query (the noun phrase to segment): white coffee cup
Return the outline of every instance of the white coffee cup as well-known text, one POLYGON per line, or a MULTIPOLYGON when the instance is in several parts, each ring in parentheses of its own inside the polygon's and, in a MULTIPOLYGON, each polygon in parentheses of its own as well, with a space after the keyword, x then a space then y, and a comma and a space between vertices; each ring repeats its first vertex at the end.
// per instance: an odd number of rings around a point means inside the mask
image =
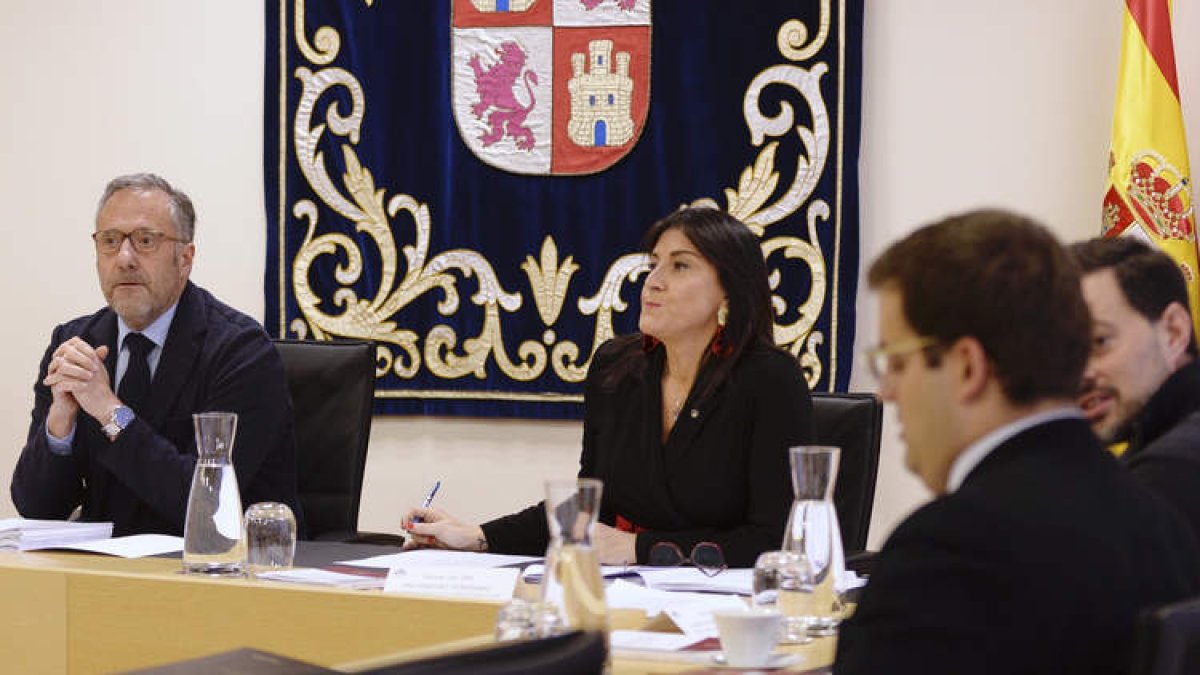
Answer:
POLYGON ((719 634, 726 663, 733 667, 761 667, 767 664, 779 636, 782 616, 778 611, 748 608, 743 610, 738 609, 720 610, 714 611, 713 615, 719 634))

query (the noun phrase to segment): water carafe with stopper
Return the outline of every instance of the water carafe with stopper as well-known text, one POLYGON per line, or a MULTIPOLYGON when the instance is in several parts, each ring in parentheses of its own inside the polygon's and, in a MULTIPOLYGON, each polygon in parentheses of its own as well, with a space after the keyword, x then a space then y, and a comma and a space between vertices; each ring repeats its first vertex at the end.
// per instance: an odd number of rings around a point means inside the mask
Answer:
POLYGON ((784 550, 803 554, 811 566, 812 578, 812 593, 799 594, 795 600, 805 605, 784 613, 800 618, 811 635, 832 635, 840 620, 842 607, 837 588, 845 566, 844 553, 837 514, 832 498, 840 459, 840 448, 827 446, 798 446, 790 449, 790 454, 794 499, 782 546, 784 550))
POLYGON ((598 479, 547 480, 545 508, 550 534, 550 542, 546 555, 546 572, 543 579, 542 600, 544 605, 556 607, 561 614, 565 628, 608 632, 608 615, 603 580, 598 562, 592 547, 592 531, 598 519, 603 483, 598 479))
POLYGON ((193 415, 198 455, 189 494, 184 532, 183 568, 186 573, 218 575, 241 575, 246 561, 246 546, 239 489, 232 461, 232 453, 237 424, 237 414, 229 412, 206 412, 193 415))

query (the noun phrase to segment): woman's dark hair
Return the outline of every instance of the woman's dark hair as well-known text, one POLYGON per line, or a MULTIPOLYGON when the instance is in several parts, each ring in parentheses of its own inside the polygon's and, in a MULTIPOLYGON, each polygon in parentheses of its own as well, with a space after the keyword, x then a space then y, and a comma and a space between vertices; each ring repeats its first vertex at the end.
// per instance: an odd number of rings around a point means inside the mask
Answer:
MULTIPOLYGON (((722 337, 722 356, 717 356, 709 349, 704 360, 719 359, 718 370, 710 380, 705 395, 723 381, 732 366, 746 350, 756 347, 774 348, 774 325, 767 270, 759 240, 747 226, 726 212, 713 208, 685 208, 674 212, 653 224, 645 234, 642 244, 644 252, 650 252, 664 233, 674 229, 683 234, 699 252, 715 268, 720 283, 726 294, 728 311, 722 337)), ((626 375, 641 368, 645 362, 640 336, 633 336, 603 384, 611 388, 626 375)))

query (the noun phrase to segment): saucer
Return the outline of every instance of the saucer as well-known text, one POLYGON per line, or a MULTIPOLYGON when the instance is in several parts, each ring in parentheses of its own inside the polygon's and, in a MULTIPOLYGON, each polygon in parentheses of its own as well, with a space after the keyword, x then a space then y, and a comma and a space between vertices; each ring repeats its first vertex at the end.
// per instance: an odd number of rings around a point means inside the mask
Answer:
POLYGON ((722 652, 718 652, 712 655, 712 661, 717 664, 725 667, 752 670, 776 669, 798 664, 802 659, 802 655, 798 654, 777 652, 770 655, 765 664, 758 666, 729 666, 722 652))

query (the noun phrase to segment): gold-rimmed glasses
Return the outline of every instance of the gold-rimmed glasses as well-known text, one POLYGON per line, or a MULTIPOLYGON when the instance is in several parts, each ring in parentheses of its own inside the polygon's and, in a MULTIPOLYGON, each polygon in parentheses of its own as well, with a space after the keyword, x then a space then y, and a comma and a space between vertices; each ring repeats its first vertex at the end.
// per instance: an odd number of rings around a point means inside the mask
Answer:
POLYGON ((91 236, 98 252, 107 255, 115 254, 119 251, 126 238, 130 240, 135 251, 139 253, 151 253, 158 249, 164 239, 179 243, 185 243, 183 239, 170 236, 162 232, 146 228, 139 228, 127 233, 116 229, 111 229, 94 232, 91 236))
POLYGON ((896 371, 901 364, 897 357, 928 349, 940 345, 939 341, 930 337, 918 336, 890 344, 877 346, 866 351, 865 355, 871 372, 876 379, 881 380, 891 373, 896 371))

